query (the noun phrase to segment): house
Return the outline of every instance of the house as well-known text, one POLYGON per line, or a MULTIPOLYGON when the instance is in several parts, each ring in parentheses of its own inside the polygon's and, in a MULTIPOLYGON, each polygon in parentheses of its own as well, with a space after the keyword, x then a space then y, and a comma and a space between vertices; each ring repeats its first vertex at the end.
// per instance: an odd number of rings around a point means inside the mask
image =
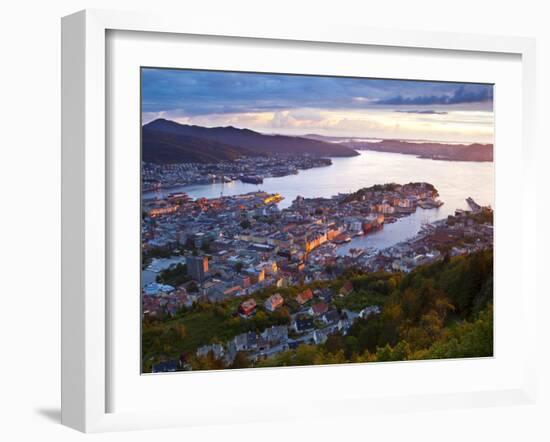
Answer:
POLYGON ((209 297, 217 292, 219 292, 218 293, 224 289, 224 285, 221 280, 213 278, 213 279, 208 280, 202 284, 202 288, 201 293, 209 297))
POLYGON ((230 351, 235 353, 239 351, 247 351, 256 350, 258 343, 258 336, 253 332, 246 332, 248 333, 243 333, 234 337, 232 343, 227 347, 231 347, 230 351))
POLYGON ((351 281, 346 281, 342 287, 339 292, 339 296, 343 297, 346 296, 353 291, 353 283, 352 285, 351 281))
POLYGON ((256 301, 252 298, 249 299, 242 302, 239 308, 239 314, 244 317, 249 317, 255 313, 256 307, 257 306, 256 301))
POLYGON ((280 326, 273 326, 264 330, 261 334, 261 338, 270 344, 277 343, 285 343, 288 339, 288 330, 286 325, 282 325, 280 326))
POLYGON ((224 361, 227 365, 231 365, 233 362, 235 358, 237 351, 236 345, 234 340, 227 342, 227 350, 224 357, 224 361))
POLYGON ((338 323, 338 330, 344 335, 346 334, 348 329, 351 327, 352 323, 346 314, 343 314, 338 323))
POLYGON ((332 293, 331 289, 327 288, 322 288, 324 289, 319 289, 315 291, 315 295, 322 301, 329 304, 332 302, 332 293))
POLYGON ((297 318, 293 324, 293 327, 296 332, 299 333, 309 330, 313 329, 314 327, 313 320, 314 319, 310 318, 305 317, 307 318, 297 318))
POLYGON ((154 373, 171 372, 175 372, 177 371, 179 366, 179 362, 176 360, 170 360, 168 361, 160 362, 152 366, 152 372, 154 373))
POLYGON ((321 320, 326 324, 328 325, 333 324, 337 324, 340 318, 340 316, 337 310, 329 310, 321 316, 321 320))
POLYGON ((261 269, 249 268, 244 271, 246 275, 250 278, 250 282, 254 284, 260 282, 262 282, 265 278, 265 273, 264 269, 261 269))
POLYGON ((202 346, 197 349, 196 354, 199 357, 206 357, 211 352, 214 358, 217 359, 221 359, 224 355, 225 351, 223 345, 219 344, 211 344, 213 345, 208 345, 202 346))
POLYGON ((166 284, 162 284, 155 282, 154 282, 147 284, 143 289, 143 291, 145 295, 154 296, 172 292, 175 290, 175 287, 166 284))
POLYGON ((222 292, 224 296, 239 296, 242 290, 242 287, 238 285, 233 285, 227 284, 224 288, 222 292))
POLYGON ((376 305, 372 305, 374 306, 369 306, 364 308, 364 309, 359 312, 359 317, 365 319, 372 315, 375 315, 380 313, 380 307, 376 305))
POLYGON ((251 283, 251 280, 249 276, 245 275, 239 275, 236 279, 236 285, 239 285, 243 287, 243 288, 247 288, 250 287, 251 283))
POLYGON ((239 351, 244 351, 248 350, 247 344, 248 342, 247 337, 247 333, 243 333, 234 337, 233 341, 233 345, 235 353, 239 351))
POLYGON ((303 292, 299 293, 296 297, 296 301, 301 305, 305 304, 313 298, 313 293, 311 289, 308 289, 303 292))
POLYGON ((275 310, 283 305, 284 301, 283 297, 279 293, 275 293, 275 294, 271 296, 265 301, 264 305, 265 309, 271 312, 275 311, 275 310))
POLYGON ((313 334, 313 340, 316 345, 323 344, 325 343, 328 337, 326 333, 322 330, 315 330, 313 334))
POLYGON ((329 305, 325 303, 321 302, 310 307, 308 311, 308 313, 312 316, 319 316, 327 312, 329 307, 329 305))
POLYGON ((252 332, 247 332, 246 335, 247 343, 247 347, 249 350, 253 350, 257 348, 258 344, 258 337, 256 333, 252 332))

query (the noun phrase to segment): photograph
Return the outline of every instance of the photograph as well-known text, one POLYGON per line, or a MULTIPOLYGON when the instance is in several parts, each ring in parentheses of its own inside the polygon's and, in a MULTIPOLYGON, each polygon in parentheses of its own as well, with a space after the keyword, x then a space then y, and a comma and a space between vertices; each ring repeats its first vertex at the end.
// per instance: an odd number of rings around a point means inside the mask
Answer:
POLYGON ((141 140, 141 196, 141 285, 141 353, 142 374, 175 372, 493 357, 493 219, 495 207, 494 172, 494 84, 440 81, 432 78, 405 79, 140 67, 141 140))

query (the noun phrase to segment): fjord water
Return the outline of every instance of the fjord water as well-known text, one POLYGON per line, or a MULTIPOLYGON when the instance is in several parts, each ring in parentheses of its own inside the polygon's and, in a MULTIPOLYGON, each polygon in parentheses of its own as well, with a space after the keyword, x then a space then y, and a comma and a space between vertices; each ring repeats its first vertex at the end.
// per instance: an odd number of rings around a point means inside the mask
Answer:
MULTIPOLYGON (((258 190, 263 190, 270 193, 280 193, 285 199, 279 204, 280 208, 288 207, 298 195, 305 197, 330 197, 339 193, 346 193, 377 184, 391 183, 428 182, 436 187, 444 204, 440 208, 426 210, 418 208, 415 214, 400 219, 392 224, 386 224, 382 230, 363 237, 356 237, 349 243, 339 248, 339 253, 346 253, 351 248, 364 248, 368 247, 385 248, 414 236, 424 223, 436 221, 454 213, 456 209, 468 209, 466 198, 471 197, 481 205, 494 205, 494 162, 477 162, 443 161, 419 158, 409 155, 368 151, 361 151, 359 157, 333 158, 331 166, 300 171, 297 175, 265 179, 263 184, 257 185, 239 182, 174 187, 163 193, 184 191, 194 198, 204 197, 209 198, 241 194, 258 190)), ((143 194, 144 199, 162 195, 162 193, 147 192, 143 194)))

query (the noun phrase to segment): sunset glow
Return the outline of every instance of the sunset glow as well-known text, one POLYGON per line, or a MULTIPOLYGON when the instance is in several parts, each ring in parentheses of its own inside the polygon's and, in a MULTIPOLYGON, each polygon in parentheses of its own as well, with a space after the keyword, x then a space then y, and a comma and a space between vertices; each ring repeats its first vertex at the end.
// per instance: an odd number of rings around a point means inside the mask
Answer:
POLYGON ((142 71, 143 95, 142 115, 144 124, 157 118, 165 118, 181 123, 208 127, 231 126, 264 132, 294 135, 315 134, 334 136, 411 139, 456 142, 493 143, 493 98, 491 85, 395 80, 366 79, 215 72, 180 70, 147 69, 142 71))

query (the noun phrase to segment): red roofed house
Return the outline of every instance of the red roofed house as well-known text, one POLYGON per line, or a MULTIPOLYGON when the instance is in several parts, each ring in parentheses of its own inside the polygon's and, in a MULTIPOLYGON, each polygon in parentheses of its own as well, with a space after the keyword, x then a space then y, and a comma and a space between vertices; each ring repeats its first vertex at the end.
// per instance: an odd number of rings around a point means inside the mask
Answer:
POLYGON ((314 316, 318 316, 323 314, 327 312, 329 307, 329 305, 325 303, 321 302, 310 307, 309 311, 308 311, 310 315, 314 316))
POLYGON ((347 281, 340 290, 339 293, 340 296, 345 296, 352 292, 353 290, 353 286, 351 282, 352 281, 347 281))
POLYGON ((241 303, 241 304, 239 308, 239 312, 241 316, 248 317, 252 315, 255 311, 257 305, 255 299, 251 298, 241 303))
POLYGON ((267 310, 272 312, 283 305, 284 301, 283 297, 278 293, 275 293, 275 294, 271 296, 266 300, 264 305, 266 309, 267 310))
POLYGON ((308 289, 303 292, 299 293, 296 298, 296 301, 301 305, 305 304, 307 302, 313 298, 313 293, 311 289, 308 289))

